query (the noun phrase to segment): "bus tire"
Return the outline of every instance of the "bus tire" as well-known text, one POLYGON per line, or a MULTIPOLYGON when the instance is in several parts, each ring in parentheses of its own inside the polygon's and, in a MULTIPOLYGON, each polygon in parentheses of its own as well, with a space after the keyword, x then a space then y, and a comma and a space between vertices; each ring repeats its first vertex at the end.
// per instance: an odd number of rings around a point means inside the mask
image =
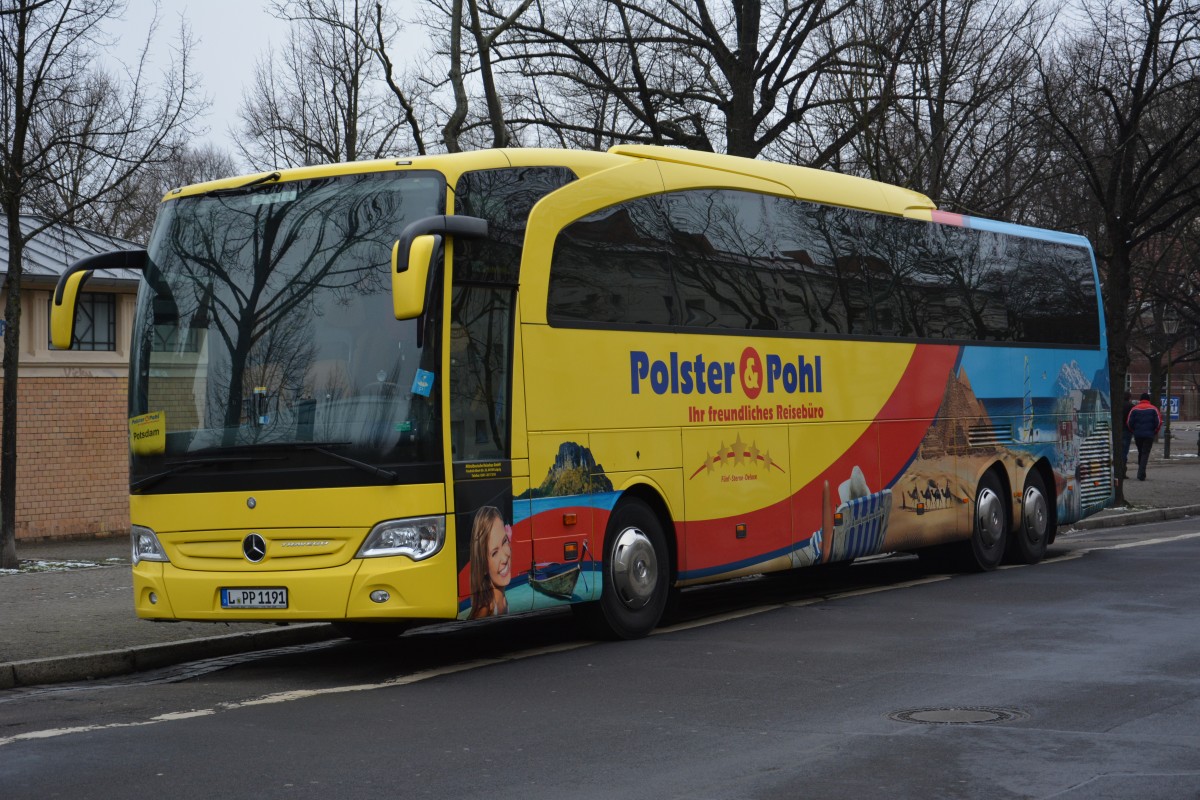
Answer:
POLYGON ((1009 509, 1004 492, 996 475, 989 471, 982 476, 977 487, 972 529, 964 566, 971 571, 991 571, 998 567, 1006 551, 1009 525, 1009 509))
POLYGON ((627 498, 618 503, 611 516, 606 531, 606 547, 603 565, 603 585, 600 599, 592 611, 600 633, 610 638, 633 639, 645 636, 658 625, 666 607, 670 589, 670 573, 666 542, 659 519, 645 502, 637 498, 627 498))
POLYGON ((1033 564, 1039 562, 1045 557, 1047 546, 1054 533, 1054 515, 1042 476, 1035 468, 1028 473, 1022 494, 1021 505, 1021 519, 1009 543, 1009 559, 1018 563, 1033 564))

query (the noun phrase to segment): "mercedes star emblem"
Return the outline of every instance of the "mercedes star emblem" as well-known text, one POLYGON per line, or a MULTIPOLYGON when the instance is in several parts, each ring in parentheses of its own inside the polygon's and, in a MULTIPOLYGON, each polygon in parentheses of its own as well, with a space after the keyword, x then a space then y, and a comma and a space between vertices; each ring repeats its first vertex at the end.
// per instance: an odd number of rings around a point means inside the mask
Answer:
POLYGON ((242 544, 242 550, 247 560, 253 563, 258 563, 266 556, 266 543, 262 536, 256 533, 251 533, 244 538, 242 544))

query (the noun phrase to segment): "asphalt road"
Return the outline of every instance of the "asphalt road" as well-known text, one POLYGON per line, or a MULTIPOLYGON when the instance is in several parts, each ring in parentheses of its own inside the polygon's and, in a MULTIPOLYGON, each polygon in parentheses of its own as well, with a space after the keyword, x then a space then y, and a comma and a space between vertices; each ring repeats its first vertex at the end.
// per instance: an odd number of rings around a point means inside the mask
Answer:
POLYGON ((788 580, 753 579, 688 593, 670 625, 641 642, 595 643, 578 638, 568 614, 444 626, 411 633, 384 647, 341 640, 193 664, 106 681, 0 692, 0 790, 6 798, 236 797, 675 798, 1200 798, 1200 591, 1195 565, 1200 557, 1200 522, 1183 520, 1095 532, 1059 540, 1046 563, 963 577, 930 574, 911 558, 881 560, 788 580))

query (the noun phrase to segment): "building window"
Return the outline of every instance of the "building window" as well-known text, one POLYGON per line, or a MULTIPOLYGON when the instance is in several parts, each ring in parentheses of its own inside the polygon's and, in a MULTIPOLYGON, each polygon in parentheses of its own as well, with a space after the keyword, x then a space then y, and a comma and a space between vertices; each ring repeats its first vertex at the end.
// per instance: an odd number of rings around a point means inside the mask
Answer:
MULTIPOLYGON (((75 349, 86 351, 114 351, 116 347, 116 328, 115 324, 116 310, 116 295, 111 293, 90 293, 86 292, 79 295, 77 305, 73 345, 75 349)), ((50 342, 50 349, 56 349, 50 342)))

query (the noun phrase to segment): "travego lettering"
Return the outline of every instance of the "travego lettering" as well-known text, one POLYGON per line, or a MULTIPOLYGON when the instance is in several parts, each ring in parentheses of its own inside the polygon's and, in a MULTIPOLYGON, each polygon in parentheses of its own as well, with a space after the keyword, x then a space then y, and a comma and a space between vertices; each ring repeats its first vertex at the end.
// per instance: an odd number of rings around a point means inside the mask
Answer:
POLYGON ((706 358, 703 354, 683 355, 673 350, 663 358, 654 358, 644 351, 630 351, 631 394, 643 394, 647 389, 655 395, 732 394, 739 390, 750 399, 756 399, 763 390, 768 394, 809 394, 823 392, 821 356, 798 355, 793 357, 769 353, 763 358, 753 347, 746 347, 738 362, 706 358))

